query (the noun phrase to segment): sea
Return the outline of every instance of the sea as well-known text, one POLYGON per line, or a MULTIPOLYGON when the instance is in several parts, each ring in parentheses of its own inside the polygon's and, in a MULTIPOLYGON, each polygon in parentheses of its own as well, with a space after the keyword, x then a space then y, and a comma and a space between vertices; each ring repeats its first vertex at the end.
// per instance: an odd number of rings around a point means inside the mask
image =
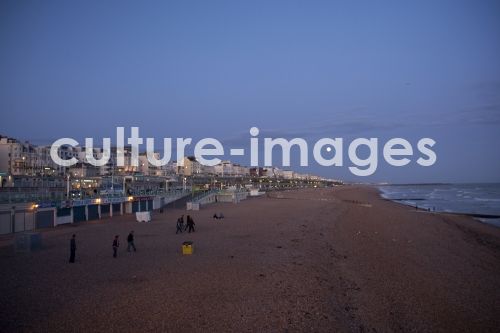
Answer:
POLYGON ((385 185, 379 186, 381 197, 411 206, 432 211, 450 213, 467 214, 482 222, 494 225, 500 228, 500 183, 482 183, 478 184, 419 184, 397 185, 385 185))

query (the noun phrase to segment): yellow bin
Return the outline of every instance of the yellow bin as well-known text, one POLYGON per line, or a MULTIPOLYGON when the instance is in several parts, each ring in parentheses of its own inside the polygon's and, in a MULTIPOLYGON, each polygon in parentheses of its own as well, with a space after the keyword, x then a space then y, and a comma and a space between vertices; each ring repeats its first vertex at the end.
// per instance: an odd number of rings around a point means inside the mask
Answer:
POLYGON ((182 251, 183 255, 191 255, 193 252, 193 242, 191 241, 185 241, 187 242, 183 242, 182 247, 182 251))

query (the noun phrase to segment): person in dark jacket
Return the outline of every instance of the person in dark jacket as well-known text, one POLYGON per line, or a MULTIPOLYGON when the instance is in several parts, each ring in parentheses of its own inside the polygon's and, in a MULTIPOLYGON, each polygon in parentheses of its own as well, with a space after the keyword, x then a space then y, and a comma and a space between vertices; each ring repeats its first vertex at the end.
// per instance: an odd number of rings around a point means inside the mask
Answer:
POLYGON ((76 246, 76 236, 77 235, 73 234, 71 239, 70 240, 70 256, 69 261, 70 263, 74 263, 75 262, 76 246))
POLYGON ((119 245, 119 237, 120 236, 116 235, 113 241, 112 247, 113 249, 113 257, 116 258, 117 256, 117 252, 119 245))
POLYGON ((136 252, 136 248, 134 242, 134 231, 131 231, 128 236, 127 239, 128 244, 127 249, 128 252, 130 252, 130 249, 133 248, 134 252, 136 252))
POLYGON ((194 225, 195 225, 194 221, 190 216, 189 214, 186 219, 187 223, 186 221, 186 228, 188 229, 188 233, 195 232, 194 225))
POLYGON ((184 226, 183 217, 179 217, 177 221, 176 228, 176 234, 180 232, 181 234, 183 231, 184 226))

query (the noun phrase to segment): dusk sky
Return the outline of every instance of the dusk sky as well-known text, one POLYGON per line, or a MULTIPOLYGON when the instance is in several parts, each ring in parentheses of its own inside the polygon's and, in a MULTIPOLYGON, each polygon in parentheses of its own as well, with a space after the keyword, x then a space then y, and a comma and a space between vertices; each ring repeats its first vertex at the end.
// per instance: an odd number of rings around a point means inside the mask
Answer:
MULTIPOLYGON (((500 1, 162 1, 0 1, 0 134, 31 141, 36 144, 50 144, 58 138, 114 137, 116 126, 139 126, 143 137, 213 137, 222 141, 226 149, 247 147, 250 136, 248 132, 253 125, 261 129, 261 137, 304 137, 312 145, 322 137, 344 137, 344 167, 320 167, 310 158, 310 167, 305 169, 292 165, 291 169, 352 181, 429 182, 500 182, 500 1), (348 143, 358 137, 379 137, 379 165, 376 173, 368 177, 356 177, 349 172, 348 143), (389 167, 380 153, 386 140, 394 137, 404 137, 413 144, 416 156, 407 167, 389 167), (419 156, 415 144, 422 137, 434 138, 437 163, 429 168, 414 163, 419 156)), ((234 160, 249 165, 249 157, 234 160)), ((295 152, 292 162, 299 162, 295 152)))

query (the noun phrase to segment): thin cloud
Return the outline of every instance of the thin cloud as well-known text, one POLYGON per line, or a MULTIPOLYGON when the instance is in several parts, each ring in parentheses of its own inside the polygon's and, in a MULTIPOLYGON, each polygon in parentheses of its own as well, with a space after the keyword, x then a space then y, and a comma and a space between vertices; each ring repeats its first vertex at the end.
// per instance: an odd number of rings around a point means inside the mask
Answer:
POLYGON ((458 113, 458 120, 461 124, 465 122, 467 123, 487 125, 496 125, 500 124, 500 103, 498 104, 492 104, 478 105, 474 107, 470 107, 462 110, 458 113))
MULTIPOLYGON (((379 131, 386 131, 405 126, 408 122, 398 119, 384 120, 376 115, 367 114, 359 115, 337 114, 335 118, 320 123, 316 122, 308 126, 284 129, 282 128, 277 129, 259 128, 260 132, 258 137, 264 137, 277 138, 281 137, 286 138, 300 138, 335 137, 347 135, 364 135, 379 131)), ((249 132, 241 132, 222 140, 225 144, 238 146, 245 145, 249 143, 250 136, 249 132)))

